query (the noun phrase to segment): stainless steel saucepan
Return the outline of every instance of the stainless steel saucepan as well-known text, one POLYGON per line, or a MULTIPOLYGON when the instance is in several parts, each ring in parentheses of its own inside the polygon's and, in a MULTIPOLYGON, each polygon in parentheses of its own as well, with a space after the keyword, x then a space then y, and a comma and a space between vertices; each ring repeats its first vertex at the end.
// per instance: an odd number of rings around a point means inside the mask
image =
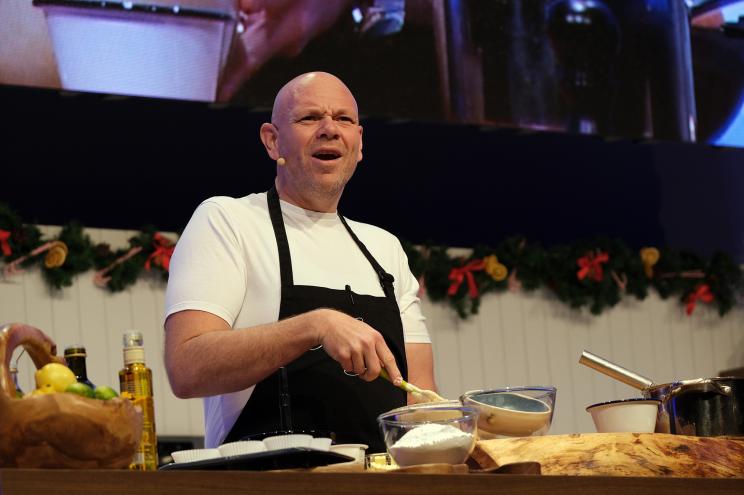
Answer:
POLYGON ((700 436, 744 436, 744 377, 720 377, 683 380, 656 385, 651 379, 636 373, 585 350, 578 362, 641 391, 644 397, 661 400, 657 417, 656 432, 700 436))

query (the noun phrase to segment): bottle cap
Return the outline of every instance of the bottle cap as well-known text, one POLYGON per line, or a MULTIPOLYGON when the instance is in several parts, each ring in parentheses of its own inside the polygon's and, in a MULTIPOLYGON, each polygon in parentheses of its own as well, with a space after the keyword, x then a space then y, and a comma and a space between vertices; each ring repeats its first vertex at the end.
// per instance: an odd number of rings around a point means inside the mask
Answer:
POLYGON ((127 365, 134 363, 144 363, 145 359, 145 355, 143 345, 143 337, 141 332, 137 331, 128 331, 123 334, 124 357, 124 364, 127 365))
POLYGON ((83 345, 79 344, 74 344, 66 347, 64 351, 64 357, 87 357, 86 349, 83 345))
POLYGON ((131 330, 124 333, 123 336, 123 344, 124 348, 141 347, 143 346, 143 337, 140 331, 131 330))
POLYGON ((132 347, 130 348, 124 348, 124 364, 127 365, 134 363, 145 363, 145 357, 144 348, 140 347, 132 347))

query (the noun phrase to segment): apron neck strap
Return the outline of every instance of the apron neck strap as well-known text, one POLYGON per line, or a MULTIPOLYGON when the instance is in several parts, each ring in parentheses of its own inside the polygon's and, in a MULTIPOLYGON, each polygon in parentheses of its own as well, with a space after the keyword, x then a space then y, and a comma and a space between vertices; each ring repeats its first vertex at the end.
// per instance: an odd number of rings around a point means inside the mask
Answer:
POLYGON ((339 212, 339 218, 349 234, 373 267, 379 278, 381 286, 386 297, 395 300, 394 289, 393 285, 394 277, 385 271, 368 250, 365 245, 361 242, 343 217, 339 212))
POLYGON ((281 287, 289 287, 293 285, 293 275, 291 259, 286 231, 282 217, 281 208, 278 193, 274 185, 267 193, 267 197, 269 212, 278 248, 281 283, 281 287))

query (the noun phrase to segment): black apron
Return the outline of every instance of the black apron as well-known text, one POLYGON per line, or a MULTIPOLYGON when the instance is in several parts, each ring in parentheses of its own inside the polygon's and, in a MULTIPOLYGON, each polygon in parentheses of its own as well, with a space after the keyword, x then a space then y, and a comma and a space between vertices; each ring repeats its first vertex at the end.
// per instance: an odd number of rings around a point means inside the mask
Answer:
MULTIPOLYGON (((369 452, 385 452, 385 447, 376 419, 381 413, 406 404, 406 393, 380 378, 371 382, 345 374, 340 364, 329 357, 323 348, 310 350, 256 385, 248 401, 225 440, 229 442, 269 432, 310 431, 333 433, 335 443, 363 443, 369 445, 369 452)), ((385 296, 381 297, 357 294, 347 285, 345 290, 311 286, 294 285, 290 253, 277 190, 273 187, 267 194, 269 211, 278 247, 281 282, 280 320, 319 308, 332 308, 361 319, 382 334, 404 378, 408 377, 402 324, 393 286, 393 277, 382 268, 340 215, 340 219, 354 241, 377 273, 385 296)))

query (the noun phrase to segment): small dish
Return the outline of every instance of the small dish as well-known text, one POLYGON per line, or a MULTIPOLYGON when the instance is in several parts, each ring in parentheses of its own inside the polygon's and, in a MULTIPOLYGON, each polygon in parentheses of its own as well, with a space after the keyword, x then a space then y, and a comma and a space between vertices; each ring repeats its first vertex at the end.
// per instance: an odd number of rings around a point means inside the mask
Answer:
POLYGON ((303 434, 287 434, 285 435, 281 435, 271 436, 263 439, 264 444, 269 451, 274 450, 302 447, 310 447, 311 442, 313 437, 311 435, 303 434))
POLYGON ((591 415, 598 433, 623 432, 630 432, 639 433, 655 431, 658 412, 661 401, 657 399, 633 398, 599 403, 587 407, 586 411, 591 415))
POLYGON ((365 456, 365 469, 371 471, 390 471, 398 469, 399 467, 388 453, 375 453, 373 454, 369 454, 365 456))
POLYGON ((177 451, 172 452, 171 455, 175 463, 184 463, 214 459, 222 457, 219 450, 216 448, 208 448, 206 449, 193 449, 177 451))
POLYGON ((220 453, 223 457, 233 456, 249 454, 266 451, 267 449, 265 445, 262 441, 238 441, 224 444, 219 446, 218 449, 220 453))

